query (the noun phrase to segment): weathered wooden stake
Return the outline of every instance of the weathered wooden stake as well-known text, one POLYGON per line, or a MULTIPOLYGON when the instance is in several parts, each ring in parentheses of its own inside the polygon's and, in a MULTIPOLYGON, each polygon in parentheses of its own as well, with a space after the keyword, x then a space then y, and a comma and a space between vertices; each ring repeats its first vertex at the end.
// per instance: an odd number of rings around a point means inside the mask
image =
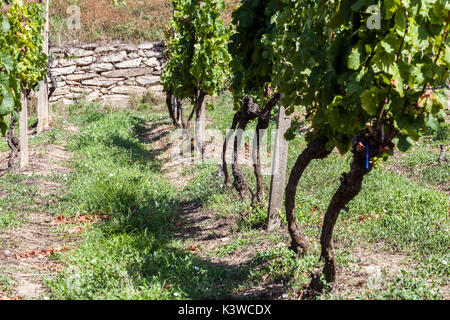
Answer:
POLYGON ((40 88, 38 94, 38 106, 37 108, 38 118, 37 133, 41 133, 41 132, 49 127, 48 120, 49 111, 48 110, 48 87, 47 82, 48 81, 45 80, 41 81, 40 88))
POLYGON ((285 109, 281 104, 282 98, 281 96, 279 104, 279 112, 277 122, 277 131, 273 154, 272 173, 267 222, 267 230, 271 231, 281 226, 281 216, 285 187, 289 143, 284 139, 284 135, 291 125, 290 116, 286 116, 285 109))
POLYGON ((202 91, 203 90, 198 90, 197 95, 196 102, 195 100, 196 106, 196 117, 194 125, 195 137, 195 145, 197 150, 200 154, 202 162, 204 159, 204 150, 205 146, 204 144, 206 125, 206 111, 205 104, 206 92, 202 91))
MULTIPOLYGON (((38 96, 38 100, 37 113, 38 119, 37 132, 40 133, 49 127, 49 118, 50 114, 49 110, 48 91, 48 81, 46 76, 41 82, 38 96)), ((44 39, 43 50, 45 54, 49 55, 49 43, 48 41, 49 25, 48 21, 49 17, 49 0, 45 1, 46 5, 46 21, 44 29, 44 39)))
POLYGON ((19 127, 20 149, 20 167, 23 168, 27 166, 29 161, 28 146, 28 97, 23 91, 21 101, 22 107, 21 111, 19 115, 19 127))

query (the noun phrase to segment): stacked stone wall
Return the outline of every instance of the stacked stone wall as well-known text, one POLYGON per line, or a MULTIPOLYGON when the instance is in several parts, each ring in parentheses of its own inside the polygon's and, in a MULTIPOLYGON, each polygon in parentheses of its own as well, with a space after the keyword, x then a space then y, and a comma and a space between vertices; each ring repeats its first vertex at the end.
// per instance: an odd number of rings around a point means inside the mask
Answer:
POLYGON ((71 104, 82 97, 88 101, 96 101, 112 103, 122 103, 130 99, 131 95, 142 95, 149 91, 162 95, 162 87, 160 83, 160 77, 166 62, 164 56, 165 47, 162 42, 137 44, 123 44, 119 43, 103 45, 93 44, 87 44, 78 46, 50 47, 54 59, 51 65, 50 71, 56 82, 56 88, 49 103, 58 103, 71 104))

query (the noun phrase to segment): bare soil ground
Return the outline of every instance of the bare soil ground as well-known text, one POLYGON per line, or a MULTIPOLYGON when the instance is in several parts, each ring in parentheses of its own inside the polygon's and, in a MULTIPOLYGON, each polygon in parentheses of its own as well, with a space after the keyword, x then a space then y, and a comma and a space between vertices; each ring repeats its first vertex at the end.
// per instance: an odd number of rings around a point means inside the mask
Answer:
MULTIPOLYGON (((54 197, 61 194, 65 187, 63 183, 52 181, 50 177, 56 174, 64 174, 70 171, 67 165, 71 158, 71 153, 62 146, 52 145, 45 145, 36 147, 30 147, 30 165, 24 169, 16 169, 15 173, 24 174, 31 176, 22 183, 32 186, 38 186, 38 195, 33 195, 33 201, 41 210, 30 210, 24 207, 22 212, 18 213, 22 222, 19 227, 5 232, 0 235, 0 268, 13 279, 13 289, 6 295, 0 293, 0 299, 45 299, 47 294, 43 279, 45 277, 51 277, 63 267, 51 261, 50 257, 53 253, 66 250, 74 243, 74 238, 66 239, 61 231, 57 231, 57 226, 51 222, 56 218, 44 209, 48 203, 55 202, 54 197)), ((8 152, 0 153, 0 175, 7 174, 6 167, 8 152)))
MULTIPOLYGON (((224 257, 217 257, 210 253, 229 243, 237 234, 236 228, 238 217, 226 218, 220 217, 216 212, 203 208, 199 203, 183 203, 178 216, 179 222, 184 227, 175 235, 183 240, 187 249, 212 263, 219 263, 233 268, 237 268, 254 258, 258 252, 262 252, 273 247, 274 243, 269 240, 260 242, 257 246, 251 244, 240 247, 231 254, 224 257)), ((350 253, 355 262, 348 266, 339 268, 337 281, 332 294, 345 293, 347 298, 355 297, 359 294, 364 295, 369 287, 377 288, 383 285, 382 277, 386 279, 391 279, 398 275, 401 269, 406 270, 411 269, 409 256, 399 253, 392 253, 374 247, 370 248, 356 247, 350 253)), ((163 164, 163 172, 173 181, 175 186, 187 186, 189 178, 183 175, 183 170, 189 166, 189 162, 181 162, 173 157, 175 146, 170 139, 169 132, 173 129, 171 125, 162 125, 158 121, 147 124, 142 137, 145 142, 149 144, 149 156, 154 157, 163 164)), ((262 279, 261 283, 257 286, 247 288, 232 294, 229 298, 246 299, 286 299, 287 283, 283 281, 268 281, 262 279)), ((287 230, 284 226, 278 233, 283 242, 277 245, 287 246, 289 242, 287 230)), ((306 286, 293 295, 289 295, 288 299, 301 299, 306 297, 306 286)), ((221 145, 210 144, 208 148, 212 149, 217 148, 221 149, 221 145)), ((231 145, 227 153, 232 154, 231 145)))
MULTIPOLYGON (((224 257, 212 256, 211 252, 229 243, 236 234, 237 218, 219 217, 215 211, 204 209, 199 203, 182 203, 178 217, 179 223, 185 227, 174 235, 183 240, 187 249, 212 263, 225 265, 231 269, 236 268, 249 261, 259 252, 263 252, 273 245, 269 241, 264 241, 257 246, 245 246, 237 250, 231 255, 224 257)), ((183 171, 191 165, 190 157, 185 158, 177 157, 179 149, 169 134, 173 129, 172 125, 163 125, 157 121, 152 123, 148 123, 141 138, 150 145, 149 156, 157 159, 162 165, 162 172, 171 179, 177 187, 183 187, 187 185, 190 178, 183 175, 183 171)), ((281 284, 268 282, 261 286, 233 294, 230 298, 266 298, 273 299, 281 296, 285 290, 281 284)), ((222 141, 213 140, 207 143, 206 150, 215 155, 216 150, 222 150, 222 141)), ((232 142, 227 148, 228 161, 231 162, 232 142)), ((244 160, 250 163, 247 156, 244 160)))

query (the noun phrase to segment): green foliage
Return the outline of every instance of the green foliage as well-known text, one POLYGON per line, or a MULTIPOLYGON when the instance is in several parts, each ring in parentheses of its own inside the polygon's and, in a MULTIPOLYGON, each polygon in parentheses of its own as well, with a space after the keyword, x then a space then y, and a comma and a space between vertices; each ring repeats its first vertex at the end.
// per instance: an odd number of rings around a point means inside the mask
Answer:
POLYGON ((255 206, 249 213, 240 220, 238 224, 241 229, 261 229, 265 227, 267 222, 267 215, 266 208, 258 206, 255 206))
POLYGON ((26 90, 37 89, 39 83, 45 75, 47 70, 47 57, 42 51, 44 39, 41 34, 45 20, 44 15, 45 8, 42 4, 38 4, 31 2, 25 4, 20 0, 14 0, 6 16, 0 15, 0 127, 1 133, 5 133, 7 126, 4 119, 5 116, 12 113, 13 117, 18 117, 17 113, 21 108, 20 99, 22 90, 26 90))
POLYGON ((258 1, 243 1, 241 5, 233 12, 232 21, 235 27, 235 31, 230 38, 229 50, 232 57, 231 67, 233 72, 233 76, 231 89, 239 105, 239 101, 245 96, 250 95, 260 99, 264 96, 264 86, 271 83, 273 63, 272 62, 274 53, 270 41, 266 38, 272 36, 271 32, 274 27, 271 18, 277 9, 273 2, 260 0, 258 1))
POLYGON ((219 15, 224 8, 223 0, 209 0, 205 1, 191 0, 173 0, 174 14, 172 25, 174 35, 168 43, 169 60, 161 79, 164 86, 165 91, 172 91, 175 96, 181 99, 190 99, 194 102, 198 89, 213 95, 223 89, 229 76, 229 68, 230 56, 227 49, 227 44, 229 40, 230 29, 225 27, 219 15))
POLYGON ((366 123, 378 128, 382 124, 387 128, 400 132, 400 148, 405 151, 410 145, 411 139, 416 140, 428 127, 437 128, 438 122, 443 121, 446 104, 445 85, 449 78, 448 67, 449 38, 443 39, 448 24, 450 4, 444 0, 437 1, 401 0, 383 1, 381 7, 381 29, 368 29, 367 21, 372 15, 365 12, 370 5, 378 5, 378 1, 367 0, 353 1, 293 1, 273 1, 283 6, 272 18, 276 25, 273 32, 281 34, 276 38, 275 49, 278 54, 274 64, 274 83, 285 96, 284 102, 288 108, 288 112, 293 112, 297 105, 307 109, 315 134, 325 134, 343 154, 350 149, 352 137, 366 131, 366 123))

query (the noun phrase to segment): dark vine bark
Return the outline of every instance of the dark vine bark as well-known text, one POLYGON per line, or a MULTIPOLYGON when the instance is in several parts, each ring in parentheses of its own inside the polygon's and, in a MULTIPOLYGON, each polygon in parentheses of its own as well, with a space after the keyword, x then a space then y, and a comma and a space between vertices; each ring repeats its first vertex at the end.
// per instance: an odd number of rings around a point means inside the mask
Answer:
POLYGON ((256 180, 256 190, 254 198, 252 202, 255 200, 259 203, 262 203, 264 198, 264 183, 263 176, 261 171, 261 167, 260 146, 261 140, 264 136, 269 126, 270 121, 270 117, 273 109, 278 102, 280 98, 280 94, 276 93, 266 104, 263 110, 259 113, 258 117, 258 121, 254 138, 253 143, 253 148, 252 152, 254 172, 256 180))
POLYGON ((172 120, 173 125, 177 128, 179 128, 179 124, 176 118, 174 109, 173 100, 173 95, 171 90, 168 90, 166 93, 166 104, 168 109, 169 115, 172 120))
POLYGON ((285 192, 285 208, 288 228, 291 238, 291 245, 290 249, 294 250, 297 253, 303 255, 308 251, 309 245, 308 241, 302 234, 295 215, 295 199, 297 187, 300 179, 304 171, 313 159, 324 159, 330 154, 332 150, 327 150, 326 145, 328 140, 325 136, 321 136, 309 143, 305 150, 300 154, 293 168, 292 168, 288 183, 285 192))
POLYGON ((222 168, 224 175, 224 186, 227 190, 230 186, 230 179, 226 157, 226 152, 229 142, 235 133, 237 133, 234 139, 233 152, 233 158, 232 169, 234 180, 233 185, 239 193, 242 198, 247 198, 250 193, 252 194, 252 204, 255 200, 258 202, 263 202, 263 193, 264 187, 263 178, 261 170, 260 151, 260 142, 266 131, 269 125, 271 113, 274 107, 279 100, 280 94, 276 93, 266 104, 263 110, 259 111, 259 107, 250 97, 246 97, 240 110, 235 113, 230 130, 228 131, 223 145, 222 154, 222 168), (240 168, 238 151, 242 141, 242 135, 249 122, 258 117, 258 122, 253 142, 253 146, 252 155, 254 171, 256 179, 256 192, 254 195, 250 189, 247 180, 240 168))
MULTIPOLYGON (((335 225, 340 211, 346 209, 346 205, 356 197, 360 193, 364 176, 370 172, 372 168, 368 161, 367 156, 371 158, 383 153, 388 149, 393 149, 392 139, 399 133, 391 128, 389 134, 383 139, 373 133, 367 133, 354 139, 353 154, 353 158, 349 172, 342 175, 341 180, 341 184, 333 196, 327 209, 324 219, 320 241, 321 245, 321 257, 325 261, 323 272, 326 281, 331 284, 335 283, 336 275, 336 264, 334 256, 334 248, 332 239, 333 231, 335 225)), ((323 283, 319 280, 319 276, 314 276, 310 285, 310 291, 318 293, 323 290, 323 283)))
MULTIPOLYGON (((56 79, 55 78, 50 71, 53 64, 53 56, 54 55, 50 54, 48 56, 48 61, 47 66, 48 70, 47 75, 47 79, 50 79, 51 84, 52 84, 48 92, 48 98, 49 100, 52 96, 57 87, 56 79)), ((52 47, 52 43, 50 39, 48 39, 49 44, 49 48, 52 47)), ((48 82, 46 79, 47 84, 48 86, 48 82)))
POLYGON ((228 147, 228 143, 229 141, 233 136, 235 132, 237 126, 240 120, 241 115, 241 111, 240 110, 235 113, 235 114, 233 118, 232 125, 225 138, 225 140, 223 144, 222 157, 222 168, 224 175, 224 185, 225 189, 230 189, 231 185, 230 184, 230 178, 228 170, 228 166, 226 158, 226 151, 228 147))
POLYGON ((242 140, 242 135, 245 129, 249 122, 257 117, 259 113, 259 106, 254 102, 252 98, 246 97, 244 101, 243 105, 241 109, 241 114, 234 141, 232 171, 234 179, 233 185, 239 193, 242 199, 246 199, 251 192, 246 178, 243 172, 241 171, 239 161, 239 148, 241 144, 242 140))
POLYGON ((188 129, 189 128, 191 123, 196 110, 196 106, 194 105, 192 109, 190 114, 186 123, 185 129, 188 129))
POLYGON ((206 125, 205 114, 206 113, 205 108, 205 99, 207 94, 204 90, 199 89, 196 96, 195 103, 195 112, 196 116, 195 127, 195 141, 197 149, 201 152, 202 161, 204 159, 204 155, 205 147, 204 138, 206 125))
POLYGON ((174 99, 177 107, 177 121, 180 127, 184 129, 188 129, 184 114, 184 108, 180 99, 176 98, 174 99))
POLYGON ((184 115, 184 108, 181 100, 174 96, 171 90, 166 92, 166 104, 168 109, 169 115, 175 128, 179 129, 183 129, 183 143, 181 144, 180 155, 183 155, 185 150, 184 147, 184 142, 189 141, 189 151, 190 153, 191 143, 192 143, 191 138, 189 131, 190 124, 194 114, 195 110, 195 104, 191 113, 187 122, 184 115))
POLYGON ((358 195, 361 190, 362 182, 364 177, 369 171, 365 166, 365 160, 364 153, 355 153, 352 162, 350 171, 342 176, 341 180, 341 184, 331 200, 324 219, 321 237, 320 240, 322 248, 321 253, 321 258, 324 258, 325 264, 323 271, 326 281, 330 283, 335 281, 336 268, 334 256, 334 250, 332 238, 333 230, 338 216, 341 210, 344 209, 347 204, 358 195))
MULTIPOLYGON (((188 129, 190 123, 186 122, 184 115, 184 109, 181 100, 175 97, 172 92, 171 90, 170 90, 166 92, 166 103, 170 117, 174 126, 178 129, 179 128, 188 129)), ((190 118, 192 119, 192 115, 190 118)))
POLYGON ((10 157, 8 163, 8 170, 12 171, 14 167, 14 163, 20 149, 19 139, 14 135, 14 132, 17 122, 12 115, 11 120, 7 135, 7 142, 10 149, 10 157))

